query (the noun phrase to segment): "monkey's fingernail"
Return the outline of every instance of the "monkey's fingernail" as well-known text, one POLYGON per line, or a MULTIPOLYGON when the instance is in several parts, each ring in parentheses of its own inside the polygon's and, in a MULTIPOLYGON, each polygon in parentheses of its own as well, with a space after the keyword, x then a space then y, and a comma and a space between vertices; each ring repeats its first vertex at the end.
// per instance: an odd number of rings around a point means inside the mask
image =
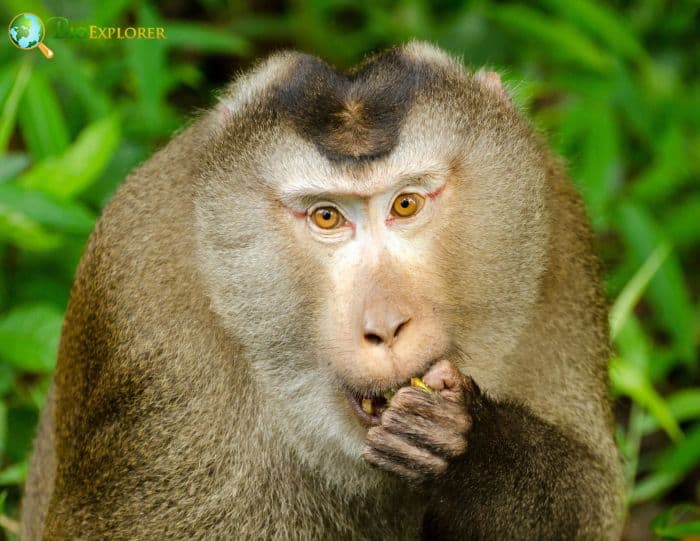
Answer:
POLYGON ((370 398, 364 398, 362 401, 362 410, 366 413, 370 415, 373 414, 373 406, 372 399, 370 398))
POLYGON ((410 381, 410 385, 413 387, 418 388, 428 393, 433 393, 434 391, 431 387, 426 384, 420 377, 412 377, 410 381))

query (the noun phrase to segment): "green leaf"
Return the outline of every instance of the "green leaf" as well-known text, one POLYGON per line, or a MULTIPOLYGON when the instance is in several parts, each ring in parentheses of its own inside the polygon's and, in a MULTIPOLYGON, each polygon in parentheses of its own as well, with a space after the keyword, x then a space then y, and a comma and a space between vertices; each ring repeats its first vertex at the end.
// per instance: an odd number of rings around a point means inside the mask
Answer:
POLYGON ((0 154, 6 151, 9 139, 12 134, 14 128, 17 111, 23 94, 30 79, 32 67, 32 61, 27 57, 19 66, 17 73, 9 72, 8 75, 14 79, 11 89, 7 98, 4 102, 0 116, 0 154))
POLYGON ((611 360, 609 367, 610 378, 615 390, 630 397, 650 412, 672 440, 678 440, 682 438, 683 434, 666 403, 653 387, 646 375, 635 365, 621 357, 616 357, 611 360))
POLYGON ((170 47, 185 48, 203 52, 216 53, 226 53, 244 56, 250 53, 250 45, 247 40, 234 34, 229 30, 222 30, 210 25, 179 21, 181 22, 168 22, 165 28, 166 34, 165 43, 170 47))
POLYGON ((51 376, 47 375, 39 380, 36 384, 32 385, 28 390, 29 403, 33 406, 37 413, 41 411, 45 403, 52 380, 51 376))
POLYGON ((621 167, 619 152, 619 136, 615 113, 606 102, 596 99, 585 101, 582 107, 586 115, 578 120, 585 125, 585 133, 581 148, 581 157, 574 172, 574 179, 580 187, 588 210, 596 229, 599 230, 608 224, 606 218, 608 204, 615 194, 620 183, 621 167))
POLYGON ((698 227, 698 220, 700 216, 700 194, 690 195, 690 196, 669 207, 662 219, 663 228, 666 233, 675 246, 679 248, 686 247, 690 248, 695 244, 700 243, 700 227, 698 227))
MULTIPOLYGON (((646 295, 654 308, 654 314, 661 325, 673 338, 679 357, 689 363, 694 360, 696 347, 695 340, 695 326, 692 305, 681 265, 676 254, 670 253, 652 279, 646 295)), ((631 203, 623 203, 617 208, 616 219, 620 231, 630 252, 629 257, 641 265, 658 246, 667 241, 666 237, 645 209, 631 203)))
POLYGON ((0 204, 5 205, 17 212, 21 212, 30 219, 39 224, 65 232, 83 234, 88 234, 94 226, 95 218, 92 213, 80 204, 76 202, 57 200, 42 192, 27 190, 12 184, 0 184, 0 204))
POLYGON ((700 520, 694 520, 696 521, 687 522, 654 529, 655 533, 666 538, 682 538, 687 539, 687 536, 697 535, 700 534, 700 520))
POLYGON ((28 166, 30 162, 28 155, 23 153, 8 153, 0 156, 0 183, 16 176, 28 166))
POLYGON ((6 241, 21 248, 32 251, 44 251, 54 249, 61 245, 62 240, 60 236, 47 231, 39 224, 32 220, 23 213, 12 208, 7 205, 0 199, 0 241, 6 241))
POLYGON ((21 486, 24 482, 26 478, 28 470, 27 462, 24 461, 19 463, 13 464, 0 471, 0 486, 9 486, 14 485, 21 486))
MULTIPOLYGON (((71 281, 63 268, 72 257, 70 244, 72 239, 67 239, 59 250, 46 255, 41 261, 31 262, 19 268, 17 272, 18 274, 13 281, 13 295, 12 299, 14 304, 31 303, 49 304, 58 308, 62 308, 67 305, 69 298, 69 285, 71 281), (51 263, 50 267, 45 263, 51 263), (61 261, 56 260, 60 257, 61 261)), ((70 266, 70 277, 72 278, 74 266, 70 266)))
POLYGON ((672 195, 681 188, 685 181, 692 179, 688 166, 689 161, 685 147, 686 138, 677 124, 671 124, 665 133, 659 135, 655 141, 656 151, 654 155, 654 163, 633 185, 633 195, 640 200, 646 202, 658 202, 672 195))
MULTIPOLYGON (((67 74, 60 79, 62 85, 70 99, 64 100, 69 104, 80 107, 81 111, 85 110, 91 121, 98 120, 107 116, 114 111, 116 103, 102 88, 103 81, 92 65, 83 61, 81 55, 83 50, 74 48, 70 40, 66 39, 54 45, 56 56, 52 60, 53 66, 58 71, 67 74), (67 42, 67 46, 61 42, 67 42)), ((70 110, 68 106, 66 115, 70 117, 70 110)))
POLYGON ((512 4, 494 6, 486 11, 489 16, 503 26, 519 34, 526 40, 552 56, 577 63, 582 66, 598 72, 606 73, 613 67, 612 59, 575 28, 561 20, 548 17, 533 9, 524 6, 512 4))
POLYGON ((589 34, 597 36, 603 40, 612 50, 629 58, 645 58, 645 51, 630 27, 622 17, 603 3, 594 2, 587 0, 577 0, 573 2, 565 0, 545 0, 545 3, 555 10, 559 15, 567 19, 577 26, 586 30, 589 34))
MULTIPOLYGON (((172 81, 168 73, 166 63, 166 40, 130 40, 126 45, 128 63, 134 78, 135 88, 138 97, 136 117, 143 127, 156 132, 162 122, 163 111, 166 107, 165 102, 165 95, 172 81)), ((140 26, 151 27, 165 26, 152 6, 145 2, 139 4, 137 20, 140 26)))
POLYGON ((50 305, 27 305, 18 307, 0 317, 0 357, 16 368, 30 372, 41 373, 50 373, 53 369, 55 364, 63 317, 60 311, 50 305))
MULTIPOLYGON (((7 427, 7 419, 8 409, 4 401, 0 400, 0 456, 3 456, 5 451, 7 439, 8 432, 7 427)), ((1 362, 0 366, 2 366, 1 362)))
POLYGON ((0 107, 4 104, 12 89, 17 79, 17 64, 9 64, 0 69, 0 107))
POLYGON ((133 0, 112 0, 109 2, 94 2, 91 7, 94 11, 94 21, 101 26, 114 26, 115 21, 123 15, 123 12, 133 5, 133 0))
POLYGON ((670 253, 671 249, 667 243, 663 243, 657 247, 635 274, 625 287, 618 297, 611 309, 609 315, 611 338, 615 339, 621 327, 629 316, 641 297, 648 284, 670 253))
MULTIPOLYGON (((666 397, 666 403, 673 417, 679 422, 684 422, 696 419, 700 421, 700 388, 686 388, 680 390, 673 394, 666 397)), ((642 429, 645 434, 651 433, 658 428, 658 424, 653 417, 648 417, 643 420, 642 429)))
POLYGON ((615 341, 616 348, 620 355, 644 373, 651 376, 648 372, 650 361, 651 345, 650 340, 645 334, 641 324, 634 314, 630 314, 621 325, 617 334, 615 341))
POLYGON ((231 31, 251 39, 271 38, 280 41, 291 40, 299 26, 304 24, 292 15, 284 13, 277 16, 273 16, 257 13, 252 13, 245 16, 234 19, 230 25, 231 31))
POLYGON ((8 363, 0 362, 0 399, 4 396, 10 391, 12 387, 14 382, 15 374, 12 368, 8 363))
POLYGON ((656 535, 666 538, 678 538, 691 535, 700 534, 700 507, 689 504, 679 504, 671 507, 665 510, 656 517, 651 523, 651 527, 656 535))
POLYGON ((7 13, 7 15, 12 15, 23 12, 29 12, 35 14, 44 20, 51 16, 51 12, 49 12, 42 1, 43 0, 5 0, 0 5, 7 13))
POLYGON ((648 369, 649 376, 652 381, 661 381, 668 376, 670 371, 679 364, 679 357, 673 346, 662 345, 657 342, 650 358, 648 369))
POLYGON ((679 441, 672 447, 663 452, 656 461, 656 468, 650 475, 639 481, 632 495, 632 502, 640 502, 655 498, 664 494, 694 469, 700 462, 700 424, 695 424, 691 430, 686 433, 686 437, 679 441))
POLYGON ((114 115, 93 123, 84 129, 69 149, 62 156, 46 158, 18 179, 18 183, 24 187, 37 189, 61 199, 72 197, 81 192, 93 183, 103 171, 107 165, 120 140, 120 130, 118 117, 114 115))
POLYGON ((13 435, 8 439, 5 456, 10 462, 21 463, 27 459, 31 450, 32 442, 35 435, 35 430, 38 423, 39 413, 34 407, 27 407, 23 406, 17 407, 8 406, 8 433, 13 435))
POLYGON ((19 110, 20 127, 25 141, 34 159, 41 159, 62 153, 68 146, 69 138, 67 127, 55 93, 40 71, 35 70, 23 95, 19 110))

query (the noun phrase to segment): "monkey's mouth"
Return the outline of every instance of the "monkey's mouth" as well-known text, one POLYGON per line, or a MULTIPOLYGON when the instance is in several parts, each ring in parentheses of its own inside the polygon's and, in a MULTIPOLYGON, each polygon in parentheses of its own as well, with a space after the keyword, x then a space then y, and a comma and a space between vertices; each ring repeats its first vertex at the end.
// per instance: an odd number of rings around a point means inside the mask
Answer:
POLYGON ((379 426, 381 423, 381 416, 388 406, 392 396, 401 385, 396 385, 380 394, 365 396, 360 395, 352 391, 346 389, 347 397, 354 413, 362 423, 368 426, 379 426))
POLYGON ((370 391, 369 395, 367 390, 361 391, 357 390, 346 384, 342 385, 353 412, 363 425, 370 426, 377 426, 381 425, 381 416, 388 407, 393 396, 401 387, 408 386, 415 386, 420 387, 429 392, 433 391, 422 380, 417 374, 425 374, 434 363, 439 359, 444 358, 444 354, 432 359, 422 370, 418 370, 416 375, 408 378, 402 382, 396 383, 387 388, 382 391, 370 391))

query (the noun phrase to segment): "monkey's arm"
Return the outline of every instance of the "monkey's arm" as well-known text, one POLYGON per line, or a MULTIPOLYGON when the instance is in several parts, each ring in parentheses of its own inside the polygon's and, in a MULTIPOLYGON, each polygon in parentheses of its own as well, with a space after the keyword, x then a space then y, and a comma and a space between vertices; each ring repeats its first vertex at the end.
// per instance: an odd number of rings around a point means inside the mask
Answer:
POLYGON ((514 404, 497 402, 478 392, 469 408, 472 423, 465 452, 451 461, 446 472, 433 482, 429 483, 430 501, 424 524, 423 538, 432 540, 465 539, 604 539, 610 537, 610 521, 615 509, 595 508, 608 501, 610 507, 616 507, 616 490, 614 478, 586 448, 566 436, 556 427, 538 418, 526 408, 514 404))

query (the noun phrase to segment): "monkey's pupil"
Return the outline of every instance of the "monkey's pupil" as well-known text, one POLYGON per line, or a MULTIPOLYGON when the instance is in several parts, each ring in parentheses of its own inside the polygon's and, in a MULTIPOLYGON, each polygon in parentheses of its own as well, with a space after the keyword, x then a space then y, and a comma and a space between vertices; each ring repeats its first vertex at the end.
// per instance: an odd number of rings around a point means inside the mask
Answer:
POLYGON ((404 198, 401 202, 400 205, 404 208, 408 208, 410 204, 410 200, 408 198, 404 198))
POLYGON ((330 220, 332 215, 330 211, 328 210, 324 210, 322 214, 322 218, 327 221, 330 220))

